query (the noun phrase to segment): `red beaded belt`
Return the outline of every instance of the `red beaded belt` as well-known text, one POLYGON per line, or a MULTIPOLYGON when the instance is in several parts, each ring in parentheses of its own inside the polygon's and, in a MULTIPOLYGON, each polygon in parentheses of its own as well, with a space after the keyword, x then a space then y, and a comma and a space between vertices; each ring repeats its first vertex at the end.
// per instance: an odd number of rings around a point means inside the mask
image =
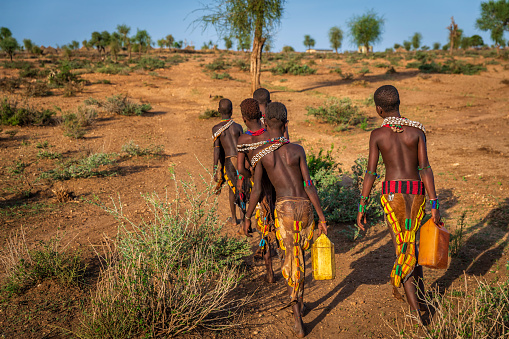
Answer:
POLYGON ((425 191, 423 182, 419 181, 384 181, 382 184, 382 194, 396 193, 400 193, 418 195, 424 195, 425 191))

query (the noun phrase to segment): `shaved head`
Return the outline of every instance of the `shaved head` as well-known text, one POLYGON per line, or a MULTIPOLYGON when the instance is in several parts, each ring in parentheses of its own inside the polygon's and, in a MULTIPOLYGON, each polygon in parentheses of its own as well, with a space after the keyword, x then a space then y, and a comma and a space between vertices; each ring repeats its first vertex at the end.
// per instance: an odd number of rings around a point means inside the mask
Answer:
POLYGON ((224 98, 219 101, 219 105, 218 110, 222 115, 226 115, 231 116, 232 112, 232 102, 228 99, 224 98))
POLYGON ((263 88, 258 88, 253 94, 253 98, 258 101, 259 105, 261 105, 265 106, 271 102, 270 97, 270 93, 267 89, 263 88))
POLYGON ((380 87, 375 91, 374 95, 374 99, 376 106, 380 106, 384 112, 391 112, 399 110, 400 101, 399 94, 397 90, 394 86, 390 85, 385 85, 380 87))

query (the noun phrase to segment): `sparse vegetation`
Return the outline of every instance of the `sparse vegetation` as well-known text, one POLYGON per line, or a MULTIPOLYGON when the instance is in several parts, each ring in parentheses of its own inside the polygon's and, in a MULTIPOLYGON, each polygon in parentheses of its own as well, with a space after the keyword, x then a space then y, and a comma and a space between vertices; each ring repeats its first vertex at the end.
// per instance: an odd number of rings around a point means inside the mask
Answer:
POLYGON ((40 177, 44 179, 61 180, 68 180, 72 178, 88 178, 96 176, 107 176, 115 174, 115 172, 109 169, 105 168, 109 165, 115 164, 117 156, 115 153, 95 153, 87 157, 79 159, 72 159, 60 164, 59 167, 42 173, 40 177))
POLYGON ((4 97, 0 103, 0 124, 3 125, 19 126, 32 125, 51 125, 55 123, 54 115, 56 115, 56 112, 48 109, 44 110, 38 110, 27 103, 21 104, 15 100, 10 100, 4 97))
POLYGON ((213 79, 222 80, 222 79, 233 80, 233 79, 230 74, 226 72, 220 73, 213 72, 211 75, 212 80, 213 79))
POLYGON ((317 108, 307 107, 308 115, 312 115, 325 122, 335 125, 341 125, 346 127, 360 124, 364 118, 356 106, 353 105, 351 99, 347 97, 340 99, 331 96, 324 104, 324 105, 317 108))
POLYGON ((279 63, 274 67, 269 70, 275 75, 291 74, 296 75, 308 75, 315 74, 317 70, 312 68, 307 65, 300 65, 297 61, 291 60, 287 62, 279 63))
POLYGON ((221 116, 219 112, 216 110, 211 109, 207 109, 204 113, 199 116, 199 119, 205 119, 216 118, 221 116))
POLYGON ((130 140, 130 141, 123 145, 121 149, 121 151, 126 153, 131 156, 138 156, 157 155, 161 155, 161 154, 164 150, 164 146, 162 145, 151 145, 145 148, 140 147, 139 145, 135 144, 133 140, 130 140))
POLYGON ((186 182, 176 187, 177 196, 173 201, 161 200, 156 194, 144 196, 148 206, 154 217, 139 224, 129 220, 121 210, 122 202, 114 203, 112 207, 101 204, 102 208, 109 212, 120 222, 117 240, 109 246, 102 271, 90 304, 90 310, 85 313, 79 336, 88 338, 117 337, 130 337, 144 332, 148 337, 173 336, 190 331, 200 326, 218 330, 237 325, 235 318, 244 301, 237 298, 231 293, 240 280, 239 266, 242 262, 241 258, 250 252, 247 241, 221 235, 221 224, 217 218, 217 201, 211 186, 204 190, 198 188, 194 182, 186 182))

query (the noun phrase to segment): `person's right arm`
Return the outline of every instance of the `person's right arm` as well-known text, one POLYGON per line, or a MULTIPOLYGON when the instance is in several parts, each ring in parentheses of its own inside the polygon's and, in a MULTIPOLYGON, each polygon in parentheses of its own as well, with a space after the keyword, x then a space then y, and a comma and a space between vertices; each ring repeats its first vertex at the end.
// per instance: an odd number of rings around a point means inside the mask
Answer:
POLYGON ((369 153, 367 169, 368 172, 364 175, 363 186, 361 196, 361 200, 359 204, 359 210, 357 216, 357 224, 360 229, 364 231, 365 230, 364 225, 367 221, 366 220, 365 207, 367 203, 368 199, 374 183, 376 179, 376 175, 372 175, 376 172, 379 156, 379 150, 377 142, 372 132, 370 137, 369 146, 369 153))
POLYGON ((214 161, 213 165, 214 173, 214 179, 217 183, 219 181, 221 176, 220 175, 223 169, 218 166, 220 155, 220 146, 221 148, 220 138, 217 138, 214 142, 214 161))
MULTIPOLYGON (((327 228, 326 221, 319 199, 315 186, 311 184, 312 185, 305 185, 304 187, 305 191, 314 207, 318 215, 319 219, 319 223, 318 228, 320 233, 319 234, 323 233, 327 235, 327 228)), ((311 180, 304 150, 301 147, 300 162, 300 168, 303 180, 307 183, 312 181, 311 180)))
MULTIPOLYGON (((420 173, 421 179, 423 183, 428 194, 429 200, 437 200, 437 196, 435 188, 434 175, 428 159, 426 142, 424 134, 419 136, 418 145, 418 161, 420 169, 420 173)), ((432 208, 431 212, 434 223, 437 224, 439 223, 441 218, 439 209, 432 208)))

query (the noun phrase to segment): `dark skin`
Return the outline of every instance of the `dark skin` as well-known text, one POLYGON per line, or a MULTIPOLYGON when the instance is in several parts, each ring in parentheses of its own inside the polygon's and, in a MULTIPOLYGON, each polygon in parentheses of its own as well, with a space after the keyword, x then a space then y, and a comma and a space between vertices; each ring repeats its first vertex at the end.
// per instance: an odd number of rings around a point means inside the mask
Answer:
MULTIPOLYGON (((269 103, 263 104, 259 102, 259 107, 263 117, 264 116, 265 116, 267 106, 271 101, 267 102, 269 103)), ((287 140, 291 140, 289 139, 288 126, 288 119, 287 122, 285 124, 285 129, 284 136, 287 140)), ((265 129, 266 128, 265 124, 262 123, 262 125, 265 129)))
MULTIPOLYGON (((236 147, 238 139, 243 132, 243 127, 239 124, 235 122, 214 141, 214 169, 215 167, 214 180, 217 182, 222 179, 223 171, 222 165, 226 159, 221 159, 221 153, 226 157, 237 156, 237 151, 236 147)), ((237 225, 235 199, 235 195, 231 189, 229 191, 229 198, 230 208, 232 215, 232 224, 237 225)), ((231 119, 232 111, 224 110, 220 108, 222 119, 231 119)), ((221 127, 228 122, 221 122, 212 128, 213 133, 217 132, 221 127)), ((229 178, 234 182, 235 182, 235 178, 229 178)), ((245 216, 241 215, 241 219, 245 216)))
MULTIPOLYGON (((386 168, 386 181, 407 180, 422 180, 430 200, 436 199, 436 195, 433 172, 431 168, 424 168, 429 166, 425 134, 419 129, 408 126, 403 126, 403 133, 396 133, 386 127, 378 128, 371 133, 369 145, 368 171, 376 172, 380 151, 386 168), (418 166, 425 169, 418 171, 418 166)), ((404 288, 407 299, 411 307, 420 317, 418 300, 423 294, 424 288, 422 279, 423 275, 421 266, 417 266, 413 272, 414 279, 408 279, 404 284, 404 288), (415 285, 416 280, 418 284, 418 291, 415 285)), ((361 196, 368 197, 376 178, 373 174, 366 173, 361 196)), ((384 119, 388 117, 400 117, 400 110, 390 111, 384 111, 382 107, 376 105, 376 110, 379 116, 384 119)), ((366 222, 366 213, 358 212, 356 225, 364 231, 366 222)), ((432 209, 432 218, 436 225, 441 219, 439 209, 432 209)), ((396 249, 396 242, 394 232, 389 228, 393 243, 396 249)), ((361 205, 365 205, 365 201, 361 201, 361 205)))
MULTIPOLYGON (((275 151, 270 153, 262 158, 255 167, 254 176, 254 186, 252 190, 249 204, 244 225, 244 230, 245 234, 252 224, 250 218, 260 197, 262 186, 263 171, 265 170, 269 179, 275 188, 277 197, 300 197, 309 199, 313 205, 319 217, 320 221, 318 225, 319 233, 327 234, 327 227, 315 186, 308 186, 304 187, 303 181, 310 180, 309 170, 307 166, 306 157, 304 150, 300 145, 290 143, 282 146, 275 151)), ((305 337, 305 331, 302 320, 303 302, 301 297, 293 307, 295 322, 294 328, 298 337, 305 337)), ((275 138, 283 136, 285 129, 285 123, 274 119, 267 122, 267 132, 269 138, 275 138)), ((288 286, 288 291, 290 295, 292 291, 292 287, 288 286)))

